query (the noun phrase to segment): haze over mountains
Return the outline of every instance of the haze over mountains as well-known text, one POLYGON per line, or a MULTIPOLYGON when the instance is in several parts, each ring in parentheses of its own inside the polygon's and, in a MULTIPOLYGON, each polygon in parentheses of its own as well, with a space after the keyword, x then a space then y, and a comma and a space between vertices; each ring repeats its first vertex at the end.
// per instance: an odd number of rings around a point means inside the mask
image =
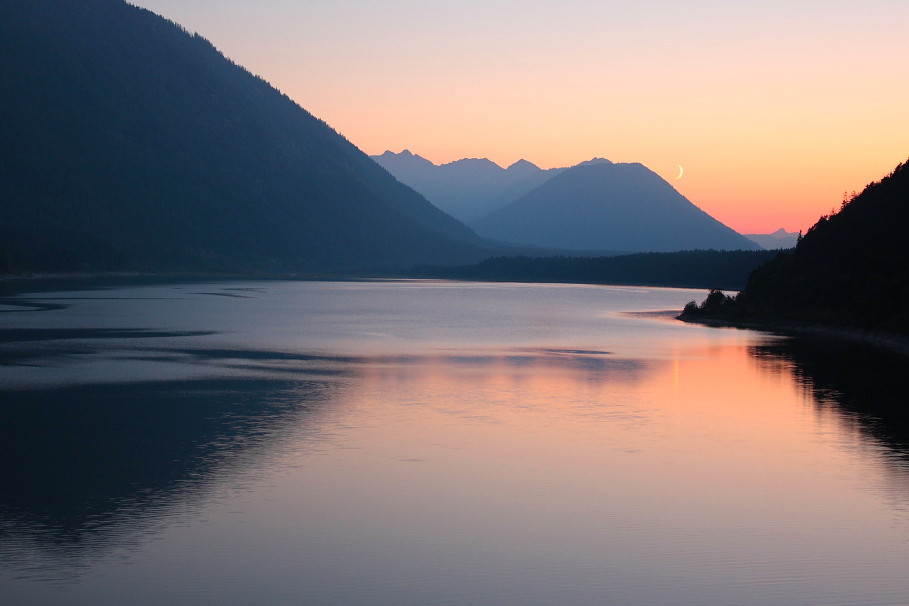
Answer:
POLYGON ((660 252, 700 249, 733 250, 758 249, 757 245, 711 217, 684 198, 664 180, 641 164, 598 164, 573 166, 512 203, 472 223, 479 234, 498 240, 558 248, 660 252))
POLYGON ((310 271, 475 261, 487 256, 484 243, 472 231, 400 183, 332 129, 260 79, 225 58, 210 43, 163 18, 119 0, 15 0, 0 10, 0 213, 0 269, 310 271))
POLYGON ((380 165, 401 181, 419 192, 440 209, 464 222, 475 220, 531 191, 564 169, 560 168, 544 170, 525 160, 520 160, 505 169, 487 159, 467 158, 440 165, 436 165, 420 156, 405 150, 399 153, 389 151, 371 157, 380 165))
POLYGON ((639 163, 615 164, 599 157, 572 167, 544 170, 522 160, 504 170, 487 159, 466 159, 438 166, 406 150, 398 155, 388 151, 373 158, 399 179, 421 192, 432 202, 453 215, 463 219, 481 235, 498 241, 565 250, 589 251, 594 250, 639 252, 705 249, 728 250, 753 250, 761 247, 711 217, 682 196, 667 182, 639 163))
POLYGON ((0 141, 0 271, 121 270, 153 271, 320 272, 473 263, 493 255, 522 253, 515 246, 541 247, 540 254, 571 251, 657 251, 691 249, 747 249, 755 246, 701 212, 648 169, 596 159, 571 168, 544 170, 524 160, 504 169, 484 159, 463 160, 439 167, 409 152, 384 154, 375 160, 393 170, 397 179, 325 124, 265 82, 225 58, 210 43, 162 17, 119 0, 23 0, 5 5, 0 15, 0 141), (494 244, 434 206, 407 184, 427 193, 442 209, 468 219, 484 235, 505 244, 494 244))
POLYGON ((743 234, 749 239, 755 242, 767 250, 786 249, 794 247, 798 241, 799 232, 788 232, 782 227, 777 230, 768 234, 743 234))

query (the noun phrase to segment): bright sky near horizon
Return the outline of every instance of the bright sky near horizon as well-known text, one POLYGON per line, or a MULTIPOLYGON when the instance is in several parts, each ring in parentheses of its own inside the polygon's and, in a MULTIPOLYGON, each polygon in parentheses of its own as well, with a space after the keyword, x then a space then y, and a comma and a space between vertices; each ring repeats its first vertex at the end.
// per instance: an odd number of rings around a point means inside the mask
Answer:
POLYGON ((678 0, 674 2, 651 0, 463 0, 458 2, 421 0, 132 0, 203 35, 235 62, 260 75, 369 154, 408 149, 438 164, 466 157, 487 157, 505 167, 522 157, 544 168, 570 165, 595 156, 647 165, 708 213, 742 233, 806 229, 850 192, 884 176, 909 156, 909 3, 904 0, 678 0))

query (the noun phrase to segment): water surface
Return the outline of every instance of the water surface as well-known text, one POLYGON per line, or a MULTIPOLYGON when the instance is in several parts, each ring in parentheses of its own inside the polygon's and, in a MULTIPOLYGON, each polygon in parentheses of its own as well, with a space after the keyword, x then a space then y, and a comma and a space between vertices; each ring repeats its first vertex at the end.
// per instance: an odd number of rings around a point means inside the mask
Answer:
POLYGON ((676 309, 703 293, 674 289, 417 282, 247 282, 141 286, 25 295, 6 301, 0 316, 0 602, 14 604, 465 604, 909 604, 909 434, 904 403, 909 373, 906 359, 873 348, 682 324, 659 314, 628 313, 676 309))

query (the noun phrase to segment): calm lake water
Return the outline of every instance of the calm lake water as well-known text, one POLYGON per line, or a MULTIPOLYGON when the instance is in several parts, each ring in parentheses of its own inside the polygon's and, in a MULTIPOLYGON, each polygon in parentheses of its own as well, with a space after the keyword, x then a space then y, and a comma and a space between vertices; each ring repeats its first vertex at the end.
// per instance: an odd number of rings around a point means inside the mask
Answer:
POLYGON ((403 604, 816 605, 909 604, 909 365, 906 358, 852 344, 686 325, 659 314, 628 313, 676 309, 705 293, 673 289, 406 281, 402 282, 247 282, 142 286, 23 295, 2 301, 0 312, 0 604, 188 604, 403 604))

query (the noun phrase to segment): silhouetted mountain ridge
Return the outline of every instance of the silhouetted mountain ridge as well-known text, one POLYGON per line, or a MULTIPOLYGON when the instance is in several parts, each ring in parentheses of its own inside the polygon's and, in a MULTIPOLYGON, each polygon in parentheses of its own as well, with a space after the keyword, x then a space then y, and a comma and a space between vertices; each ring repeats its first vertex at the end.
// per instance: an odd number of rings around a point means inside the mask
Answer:
POLYGON ((688 304, 685 319, 714 318, 738 322, 820 324, 870 329, 909 335, 909 240, 905 237, 909 228, 909 162, 898 165, 887 177, 869 185, 851 200, 844 201, 839 211, 822 217, 810 228, 792 251, 782 253, 752 273, 744 290, 733 299, 713 292, 703 306, 688 304))
POLYGON ((564 249, 615 250, 634 252, 664 252, 701 249, 736 250, 753 250, 759 247, 692 204, 663 179, 640 163, 615 163, 594 160, 564 170, 527 194, 504 207, 470 223, 479 234, 496 240, 564 249))
POLYGON ((0 269, 140 269, 317 270, 408 265, 415 262, 461 262, 483 258, 479 237, 398 182, 345 139, 262 80, 224 58, 209 42, 150 12, 118 0, 17 0, 0 11, 0 104, 4 108, 0 120, 0 269))
POLYGON ((563 169, 542 169, 522 158, 504 169, 487 158, 466 158, 439 165, 407 150, 398 153, 388 151, 371 157, 400 181, 415 189, 440 209, 463 221, 475 219, 505 205, 538 186, 563 169))

